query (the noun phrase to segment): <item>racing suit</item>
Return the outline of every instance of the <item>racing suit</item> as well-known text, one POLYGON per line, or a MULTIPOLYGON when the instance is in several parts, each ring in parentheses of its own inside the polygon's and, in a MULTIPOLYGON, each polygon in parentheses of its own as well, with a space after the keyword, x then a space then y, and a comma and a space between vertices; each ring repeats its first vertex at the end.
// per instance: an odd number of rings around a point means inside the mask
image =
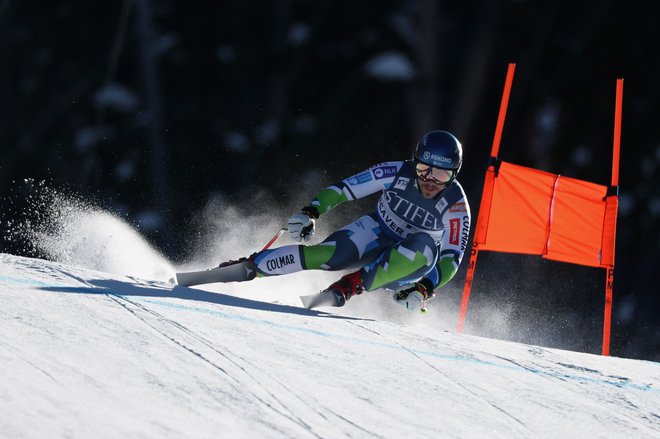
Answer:
POLYGON ((435 288, 445 285, 457 272, 467 245, 471 221, 470 208, 461 185, 455 179, 433 199, 425 199, 419 191, 413 160, 381 163, 323 189, 308 206, 320 216, 337 207, 340 203, 366 197, 382 190, 375 210, 338 230, 317 245, 289 245, 263 251, 253 256, 259 276, 281 275, 306 270, 341 270, 361 267, 363 288, 367 291, 383 288, 394 290, 427 278, 435 288))

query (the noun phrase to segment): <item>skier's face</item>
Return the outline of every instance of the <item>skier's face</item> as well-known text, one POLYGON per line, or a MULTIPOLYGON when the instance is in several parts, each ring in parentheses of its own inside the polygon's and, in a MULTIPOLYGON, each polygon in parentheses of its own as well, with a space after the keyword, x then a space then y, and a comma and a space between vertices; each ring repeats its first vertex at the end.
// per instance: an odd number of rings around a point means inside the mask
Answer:
POLYGON ((417 178, 419 189, 420 187, 420 192, 425 199, 431 199, 438 195, 447 184, 438 184, 434 182, 417 178))
POLYGON ((415 162, 415 168, 417 179, 421 194, 428 199, 434 198, 453 179, 455 171, 447 169, 438 168, 421 162, 415 162))

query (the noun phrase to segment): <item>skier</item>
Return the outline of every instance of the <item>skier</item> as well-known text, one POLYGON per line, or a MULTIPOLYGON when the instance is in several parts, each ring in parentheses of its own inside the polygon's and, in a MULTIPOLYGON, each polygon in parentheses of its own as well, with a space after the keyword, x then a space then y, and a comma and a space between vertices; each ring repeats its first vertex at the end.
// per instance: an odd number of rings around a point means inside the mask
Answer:
MULTIPOLYGON (((462 145, 451 133, 437 130, 426 133, 417 143, 412 160, 381 163, 324 189, 307 205, 288 219, 288 233, 298 242, 310 240, 315 231, 315 221, 344 201, 350 201, 382 191, 375 210, 338 230, 317 245, 288 245, 255 253, 247 258, 221 263, 220 268, 245 263, 248 273, 255 272, 258 277, 289 274, 303 270, 334 270, 357 269, 331 285, 319 295, 321 299, 306 305, 310 308, 321 305, 343 306, 348 299, 363 292, 379 289, 402 290, 394 294, 394 299, 408 309, 426 312, 425 302, 434 296, 434 290, 445 285, 456 274, 467 244, 471 219, 469 206, 464 191, 456 178, 462 163, 462 145)), ((254 273, 241 281, 256 277, 254 273)))

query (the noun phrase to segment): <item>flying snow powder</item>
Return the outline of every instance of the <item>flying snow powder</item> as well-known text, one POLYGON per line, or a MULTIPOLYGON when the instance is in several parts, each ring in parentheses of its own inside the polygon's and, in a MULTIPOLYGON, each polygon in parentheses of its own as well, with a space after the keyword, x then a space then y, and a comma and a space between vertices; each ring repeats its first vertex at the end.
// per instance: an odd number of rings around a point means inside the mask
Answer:
POLYGON ((163 255, 155 249, 125 220, 95 205, 72 194, 66 194, 40 184, 33 188, 33 193, 28 196, 26 209, 22 218, 13 225, 10 233, 28 242, 32 250, 52 260, 83 268, 115 274, 165 281, 172 277, 174 269, 163 255))

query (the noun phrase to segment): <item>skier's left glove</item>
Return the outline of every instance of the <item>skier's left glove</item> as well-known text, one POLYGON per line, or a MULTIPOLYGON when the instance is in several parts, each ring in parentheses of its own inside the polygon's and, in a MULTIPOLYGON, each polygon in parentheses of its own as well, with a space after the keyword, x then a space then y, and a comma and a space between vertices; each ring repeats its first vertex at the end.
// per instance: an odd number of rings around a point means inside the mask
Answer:
POLYGON ((419 311, 421 313, 427 313, 426 302, 435 296, 433 289, 434 286, 431 280, 427 278, 423 278, 414 283, 412 287, 398 292, 393 295, 393 299, 398 303, 410 311, 419 311))
POLYGON ((318 210, 311 206, 301 209, 301 212, 296 213, 291 216, 288 221, 288 230, 291 237, 295 240, 299 242, 303 240, 309 241, 315 232, 315 219, 318 218, 318 210))

